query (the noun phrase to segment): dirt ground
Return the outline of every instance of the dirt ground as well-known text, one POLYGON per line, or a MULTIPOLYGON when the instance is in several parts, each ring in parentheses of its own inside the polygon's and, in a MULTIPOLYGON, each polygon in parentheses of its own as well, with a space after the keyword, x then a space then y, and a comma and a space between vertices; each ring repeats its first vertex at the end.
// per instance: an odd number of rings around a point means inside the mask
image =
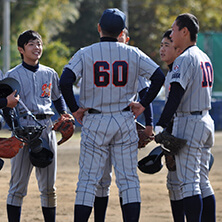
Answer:
MULTIPOLYGON (((79 154, 80 134, 76 133, 70 140, 58 147, 58 168, 56 185, 57 189, 57 222, 69 222, 73 221, 74 208, 75 192, 78 175, 78 160, 79 154)), ((141 195, 142 199, 140 219, 141 222, 168 222, 173 221, 172 219, 167 191, 165 183, 167 171, 166 167, 164 166, 161 171, 153 175, 144 174, 139 171, 138 172, 141 184, 141 195)), ((214 157, 214 164, 210 172, 210 177, 211 183, 214 189, 217 203, 217 207, 216 211, 217 215, 217 222, 222 221, 222 139, 222 132, 217 132, 215 135, 215 145, 212 150, 214 157)), ((40 205, 40 199, 34 171, 33 172, 29 182, 28 193, 24 200, 22 208, 21 222, 32 222, 43 221, 43 218, 40 205)), ((10 162, 8 159, 4 159, 5 163, 3 168, 0 173, 0 222, 7 222, 6 201, 10 176, 10 162)), ((107 211, 106 220, 108 222, 117 222, 122 221, 121 213, 119 204, 118 191, 115 182, 115 175, 113 175, 110 198, 107 211)), ((144 149, 139 150, 138 160, 145 156, 157 145, 153 142, 144 149)), ((94 222, 93 211, 90 217, 90 222, 94 222)), ((1 137, 3 135, 1 130, 1 137)))

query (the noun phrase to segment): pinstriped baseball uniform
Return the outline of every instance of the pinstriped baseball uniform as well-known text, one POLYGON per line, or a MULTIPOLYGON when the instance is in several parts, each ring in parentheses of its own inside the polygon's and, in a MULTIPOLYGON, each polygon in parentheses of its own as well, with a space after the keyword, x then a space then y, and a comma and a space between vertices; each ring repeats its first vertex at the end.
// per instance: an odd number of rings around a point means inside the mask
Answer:
MULTIPOLYGON (((178 180, 176 171, 168 171, 167 178, 167 190, 168 188, 170 200, 179 200, 183 199, 182 195, 181 194, 180 188, 180 184, 178 180)), ((168 71, 167 75, 166 76, 164 86, 165 84, 165 100, 167 100, 169 94, 170 88, 170 83, 172 72, 168 71)))
POLYGON ((204 190, 204 197, 210 196, 214 193, 212 188, 208 179, 208 170, 210 153, 210 149, 214 143, 214 123, 208 112, 211 107, 211 97, 213 82, 213 68, 210 60, 207 55, 196 46, 192 46, 187 49, 174 61, 173 68, 171 72, 171 78, 170 82, 178 82, 184 88, 185 92, 176 113, 176 117, 174 118, 173 135, 182 138, 187 139, 187 144, 176 157, 177 174, 180 184, 183 198, 196 195, 201 194, 201 190, 204 190), (202 152, 204 148, 206 152, 202 152), (203 179, 205 177, 204 181, 199 181, 203 179))
POLYGON ((76 205, 84 205, 92 207, 94 203, 94 198, 96 186, 103 174, 106 160, 109 156, 109 148, 111 153, 111 161, 114 168, 117 180, 116 182, 123 200, 123 204, 136 202, 140 202, 139 180, 137 174, 137 152, 138 138, 135 126, 134 118, 132 112, 123 111, 135 97, 138 86, 138 75, 145 76, 148 80, 159 66, 137 48, 116 42, 108 42, 104 41, 79 50, 65 67, 71 69, 75 74, 77 78, 82 78, 80 93, 80 106, 84 108, 92 108, 102 113, 99 114, 86 114, 83 119, 83 124, 81 138, 81 145, 79 165, 80 165, 79 180, 77 186, 76 205), (96 161, 92 163, 92 156, 96 161))
MULTIPOLYGON (((39 190, 41 191, 41 205, 44 207, 56 207, 56 197, 54 184, 56 177, 57 147, 56 136, 54 131, 52 131, 52 122, 50 117, 55 114, 51 108, 52 101, 57 100, 61 95, 59 88, 59 79, 57 73, 52 69, 43 65, 39 65, 38 71, 34 72, 26 68, 21 64, 6 73, 6 77, 11 77, 17 79, 21 86, 20 97, 23 102, 34 115, 39 114, 46 114, 46 119, 38 120, 41 124, 46 126, 41 135, 42 138, 49 142, 50 149, 54 154, 53 162, 45 168, 36 168, 36 177, 38 181, 39 190)), ((27 147, 25 146, 15 157, 11 159, 11 177, 9 193, 7 200, 7 204, 18 206, 22 205, 23 198, 27 193, 27 188, 30 175, 32 171, 33 167, 29 159, 29 152, 27 147)), ((37 123, 30 117, 26 115, 26 119, 22 117, 19 119, 22 126, 35 126, 37 123)), ((23 106, 19 104, 17 106, 20 114, 26 113, 23 106)))
MULTIPOLYGON (((97 197, 105 197, 109 196, 110 192, 110 188, 112 177, 112 169, 111 156, 109 156, 109 158, 107 160, 104 171, 104 176, 103 174, 101 181, 100 179, 99 183, 97 187, 96 194, 97 197)), ((139 93, 142 90, 147 87, 149 87, 149 83, 147 79, 144 77, 139 76, 138 79, 138 88, 137 92, 139 93)))
MULTIPOLYGON (((210 154, 210 150, 212 149, 206 148, 202 148, 201 163, 201 177, 200 181, 201 187, 201 193, 203 197, 204 198, 209 195, 209 191, 207 187, 208 182, 208 177, 205 176, 208 175, 209 163, 208 159, 207 159, 210 154)), ((168 171, 167 180, 167 187, 169 191, 170 200, 179 200, 183 199, 183 198, 180 191, 180 184, 177 177, 176 172, 177 171, 168 171)), ((170 90, 170 83, 172 72, 168 72, 165 79, 165 91, 166 101, 170 90)))

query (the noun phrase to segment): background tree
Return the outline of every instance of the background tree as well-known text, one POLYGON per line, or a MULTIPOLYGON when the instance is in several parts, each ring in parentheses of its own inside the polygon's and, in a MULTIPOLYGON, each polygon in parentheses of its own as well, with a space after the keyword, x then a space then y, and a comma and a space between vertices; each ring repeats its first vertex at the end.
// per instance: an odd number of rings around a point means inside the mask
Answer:
MULTIPOLYGON (((117 0, 26 0, 18 0, 15 2, 11 3, 11 58, 11 67, 20 62, 20 58, 17 50, 16 41, 19 33, 27 29, 33 29, 37 31, 42 35, 44 42, 44 52, 41 63, 51 66, 57 70, 60 74, 62 66, 66 64, 68 60, 79 48, 93 43, 99 41, 99 36, 97 30, 97 24, 104 9, 111 7, 121 8, 121 1, 117 0)), ((192 13, 197 16, 200 22, 200 32, 213 31, 222 32, 222 6, 220 0, 214 0, 210 1, 206 0, 181 0, 128 0, 129 13, 128 11, 129 30, 131 39, 130 44, 138 47, 148 54, 155 61, 163 67, 163 63, 159 60, 159 45, 163 34, 172 24, 177 15, 181 13, 188 12, 192 13)), ((0 34, 2 35, 2 15, 0 18, 0 34)), ((0 68, 2 68, 2 52, 0 55, 0 68)), ((0 7, 2 8, 3 0, 0 0, 0 7)))

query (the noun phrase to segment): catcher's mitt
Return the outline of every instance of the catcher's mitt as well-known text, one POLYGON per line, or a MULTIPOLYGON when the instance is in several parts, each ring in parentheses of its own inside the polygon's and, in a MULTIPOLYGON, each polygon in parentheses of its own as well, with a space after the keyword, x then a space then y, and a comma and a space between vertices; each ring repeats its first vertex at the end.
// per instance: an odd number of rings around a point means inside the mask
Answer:
POLYGON ((145 132, 144 132, 146 127, 142 124, 136 121, 136 127, 139 139, 138 144, 138 148, 143 148, 149 143, 153 140, 154 140, 154 135, 152 136, 147 136, 145 132))
POLYGON ((75 122, 74 117, 70 114, 62 114, 60 118, 57 121, 56 120, 52 129, 56 131, 61 133, 62 134, 62 138, 59 140, 57 144, 60 145, 66 141, 73 135, 75 127, 75 122))
POLYGON ((187 140, 175 137, 165 130, 164 131, 156 135, 155 134, 155 139, 156 143, 159 143, 163 145, 163 147, 161 148, 165 149, 165 151, 170 153, 172 155, 176 155, 185 145, 187 141, 187 140))
POLYGON ((15 156, 23 146, 23 142, 22 142, 19 140, 14 136, 13 137, 7 138, 0 138, 0 157, 5 158, 11 158, 15 156))

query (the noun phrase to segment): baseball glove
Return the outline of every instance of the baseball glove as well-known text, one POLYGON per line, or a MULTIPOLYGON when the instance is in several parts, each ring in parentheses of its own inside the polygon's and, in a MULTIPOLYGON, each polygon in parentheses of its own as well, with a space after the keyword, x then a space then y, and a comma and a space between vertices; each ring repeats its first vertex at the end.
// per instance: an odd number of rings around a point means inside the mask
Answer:
POLYGON ((7 138, 0 138, 0 157, 5 158, 11 158, 15 156, 23 146, 23 142, 22 142, 19 140, 14 136, 13 137, 7 138))
POLYGON ((73 135, 75 128, 75 122, 74 117, 70 114, 62 114, 60 118, 57 121, 56 120, 52 129, 56 131, 61 133, 62 137, 58 142, 57 144, 60 145, 66 141, 73 135))
POLYGON ((187 141, 187 140, 175 137, 165 130, 164 131, 156 135, 155 134, 155 139, 156 143, 159 143, 163 145, 162 149, 163 148, 166 152, 169 152, 169 154, 174 155, 178 154, 178 153, 185 145, 187 141))
POLYGON ((136 121, 136 127, 139 139, 138 144, 138 148, 143 148, 149 143, 153 140, 154 140, 154 135, 152 136, 147 136, 145 132, 144 132, 146 127, 142 124, 136 121))
POLYGON ((175 157, 176 156, 167 154, 164 152, 166 166, 169 171, 176 171, 176 168, 175 157))

